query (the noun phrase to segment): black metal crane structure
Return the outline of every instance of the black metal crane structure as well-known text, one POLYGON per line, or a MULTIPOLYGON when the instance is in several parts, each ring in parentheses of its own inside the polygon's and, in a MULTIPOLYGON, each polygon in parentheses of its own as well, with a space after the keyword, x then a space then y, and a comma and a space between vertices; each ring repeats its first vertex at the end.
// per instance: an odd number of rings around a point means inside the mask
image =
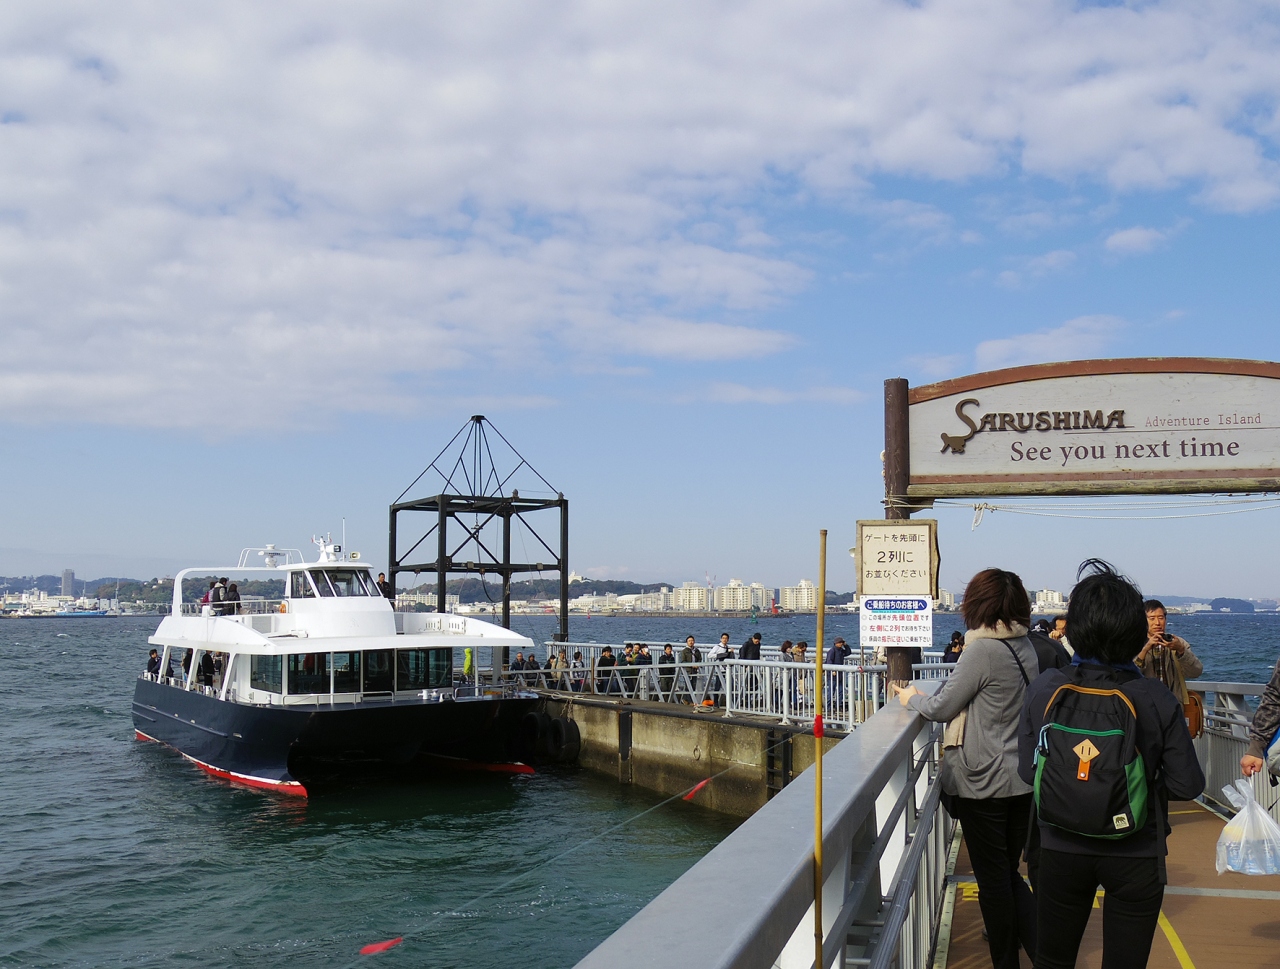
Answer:
POLYGON ((554 638, 562 643, 568 641, 568 502, 482 414, 471 417, 433 461, 390 506, 388 568, 390 582, 394 587, 398 573, 434 574, 438 613, 446 612, 446 585, 449 574, 478 575, 484 583, 488 574, 502 577, 502 626, 510 628, 511 580, 514 574, 559 572, 559 631, 554 638), (555 550, 527 518, 532 513, 559 508, 559 551, 555 550), (512 560, 512 532, 513 520, 535 540, 532 556, 527 544, 521 549, 526 561, 512 560), (437 492, 427 497, 405 499, 425 479, 437 492), (433 545, 436 557, 428 561, 423 557, 433 545), (407 529, 406 542, 401 542, 400 527, 407 529), (420 518, 423 514, 430 516, 430 527, 420 518))

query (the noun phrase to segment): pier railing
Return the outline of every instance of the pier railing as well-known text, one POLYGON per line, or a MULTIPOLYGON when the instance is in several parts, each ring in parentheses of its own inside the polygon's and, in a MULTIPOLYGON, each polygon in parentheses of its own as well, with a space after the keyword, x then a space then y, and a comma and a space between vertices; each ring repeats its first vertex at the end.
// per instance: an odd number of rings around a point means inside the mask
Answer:
MULTIPOLYGON (((1188 688, 1205 692, 1204 728, 1200 737, 1195 741, 1198 757, 1206 778, 1204 798, 1226 813, 1234 813, 1234 809, 1226 800, 1222 789, 1242 776, 1239 762, 1247 751, 1249 730, 1255 708, 1248 699, 1260 697, 1266 685, 1193 680, 1188 682, 1188 688)), ((1271 787, 1266 770, 1252 777, 1254 794, 1264 807, 1269 807, 1271 815, 1280 821, 1280 789, 1271 787)))
MULTIPOLYGON (((932 953, 945 891, 947 857, 955 826, 939 803, 938 766, 940 727, 895 703, 880 710, 824 757, 823 877, 823 966, 923 967, 932 953)), ((811 767, 578 964, 580 969, 635 969, 669 966, 676 952, 680 963, 713 969, 803 969, 814 966, 814 771, 811 767), (724 911, 708 919, 708 900, 720 900, 724 911)))
MULTIPOLYGON (((747 715, 773 718, 784 724, 810 724, 816 717, 817 672, 814 664, 767 659, 756 661, 733 660, 639 665, 570 669, 510 670, 506 678, 521 688, 607 695, 625 699, 714 707, 729 716, 747 715)), ((839 666, 823 668, 824 721, 834 728, 847 729, 873 715, 885 702, 885 666, 839 666)), ((953 667, 938 661, 914 665, 914 678, 927 681, 945 679, 953 667)))

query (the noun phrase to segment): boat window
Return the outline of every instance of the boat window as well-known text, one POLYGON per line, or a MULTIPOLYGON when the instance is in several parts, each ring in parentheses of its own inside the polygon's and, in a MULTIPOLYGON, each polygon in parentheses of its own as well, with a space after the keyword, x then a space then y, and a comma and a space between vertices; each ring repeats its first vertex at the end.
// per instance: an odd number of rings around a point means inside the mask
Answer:
POLYGON ((448 687, 452 684, 453 659, 452 649, 402 649, 397 651, 396 689, 401 691, 448 687))
POLYGON ((365 588, 365 594, 372 597, 380 597, 381 595, 372 576, 365 570, 357 570, 356 575, 365 588))
POLYGON ((361 653, 357 652, 332 653, 333 671, 333 687, 334 693, 357 693, 361 691, 361 653))
POLYGON ((452 684, 453 658, 453 649, 436 649, 429 651, 429 686, 433 688, 448 687, 452 684))
POLYGON ((278 655, 272 656, 253 655, 250 659, 250 686, 254 689, 278 694, 282 692, 282 679, 283 657, 278 655))
POLYGON ((309 573, 321 597, 333 597, 335 594, 328 582, 325 570, 314 570, 309 573))
POLYGON ((329 654, 323 653, 308 653, 288 655, 288 691, 290 695, 305 694, 328 694, 330 690, 329 654))
POLYGON ((366 651, 363 655, 364 668, 363 675, 363 692, 367 693, 390 692, 394 691, 393 664, 393 650, 366 651))
POLYGON ((359 577, 359 573, 353 570, 325 570, 324 574, 328 579, 337 597, 366 596, 367 592, 359 577))
POLYGON ((310 598, 315 597, 315 591, 308 581, 306 573, 301 571, 291 573, 291 594, 292 598, 310 598))

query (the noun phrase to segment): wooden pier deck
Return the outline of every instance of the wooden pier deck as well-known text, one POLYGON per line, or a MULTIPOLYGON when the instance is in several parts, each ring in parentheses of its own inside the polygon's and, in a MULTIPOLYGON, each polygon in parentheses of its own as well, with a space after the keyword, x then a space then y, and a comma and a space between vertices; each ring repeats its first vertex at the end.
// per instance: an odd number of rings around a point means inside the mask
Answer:
MULTIPOLYGON (((1215 848, 1224 820, 1196 802, 1173 802, 1169 819, 1173 830, 1169 840, 1168 879, 1161 917, 1148 966, 1152 969, 1274 969, 1280 965, 1280 876, 1249 876, 1228 872, 1220 876, 1215 871, 1215 848)), ((989 950, 984 940, 976 887, 966 853, 962 845, 953 876, 954 895, 949 934, 944 929, 934 969, 990 969, 989 950)), ((1101 964, 1101 906, 1105 901, 1099 898, 1083 939, 1077 964, 1078 969, 1098 969, 1101 964)), ((1030 968, 1030 960, 1022 953, 1022 966, 1030 968)))

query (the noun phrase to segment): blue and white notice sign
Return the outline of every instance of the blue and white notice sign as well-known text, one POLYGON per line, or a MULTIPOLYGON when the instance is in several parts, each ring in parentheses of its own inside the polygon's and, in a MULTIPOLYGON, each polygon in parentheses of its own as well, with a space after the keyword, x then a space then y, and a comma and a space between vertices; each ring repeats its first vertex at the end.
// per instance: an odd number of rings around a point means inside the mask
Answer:
POLYGON ((884 661, 886 647, 897 646, 932 648, 933 641, 932 600, 926 597, 900 596, 861 596, 860 601, 860 644, 865 653, 873 655, 877 664, 884 661))

